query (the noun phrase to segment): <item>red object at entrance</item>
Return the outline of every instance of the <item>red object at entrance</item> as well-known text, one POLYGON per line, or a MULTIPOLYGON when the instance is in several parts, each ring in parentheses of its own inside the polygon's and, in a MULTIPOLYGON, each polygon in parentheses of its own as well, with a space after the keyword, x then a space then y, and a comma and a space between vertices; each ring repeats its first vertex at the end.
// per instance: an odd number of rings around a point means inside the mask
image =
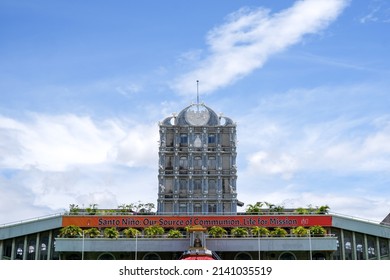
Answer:
POLYGON ((198 256, 190 255, 192 256, 188 256, 181 259, 182 260, 216 260, 213 257, 209 256, 198 256))

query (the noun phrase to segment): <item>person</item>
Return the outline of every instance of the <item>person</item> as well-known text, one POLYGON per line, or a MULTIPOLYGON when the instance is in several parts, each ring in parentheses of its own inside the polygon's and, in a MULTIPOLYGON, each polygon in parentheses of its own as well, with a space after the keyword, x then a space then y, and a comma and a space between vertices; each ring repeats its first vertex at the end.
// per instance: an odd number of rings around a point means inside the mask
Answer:
POLYGON ((198 235, 197 234, 194 240, 194 247, 202 247, 202 244, 200 239, 198 235))

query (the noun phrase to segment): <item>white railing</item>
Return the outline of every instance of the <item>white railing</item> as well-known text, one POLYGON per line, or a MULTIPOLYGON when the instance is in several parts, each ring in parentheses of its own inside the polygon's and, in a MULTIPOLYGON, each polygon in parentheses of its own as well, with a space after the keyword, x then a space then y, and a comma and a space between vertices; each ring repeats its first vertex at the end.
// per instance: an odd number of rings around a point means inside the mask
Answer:
MULTIPOLYGON (((370 223, 377 224, 377 225, 381 223, 380 221, 376 221, 368 219, 358 217, 350 215, 342 214, 333 212, 329 212, 330 215, 337 216, 339 217, 351 219, 359 221, 366 222, 370 223)), ((387 226, 389 226, 388 224, 387 226)))
POLYGON ((64 215, 64 213, 56 213, 48 215, 33 218, 20 220, 15 222, 4 223, 0 225, 0 228, 17 225, 26 223, 30 222, 34 222, 37 221, 51 218, 64 215))

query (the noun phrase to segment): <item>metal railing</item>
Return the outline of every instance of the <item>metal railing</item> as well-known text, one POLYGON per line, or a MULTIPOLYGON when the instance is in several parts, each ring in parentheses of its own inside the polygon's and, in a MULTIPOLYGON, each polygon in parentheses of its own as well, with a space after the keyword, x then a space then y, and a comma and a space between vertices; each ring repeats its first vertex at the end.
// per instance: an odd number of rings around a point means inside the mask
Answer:
MULTIPOLYGON (((319 235, 313 234, 307 235, 309 234, 303 235, 290 234, 284 235, 257 235, 249 234, 245 236, 237 236, 230 234, 226 234, 220 237, 214 237, 206 233, 205 238, 210 239, 216 239, 220 238, 227 239, 255 239, 262 238, 260 239, 294 238, 334 238, 337 236, 334 234, 323 234, 319 235)), ((116 237, 108 237, 103 234, 97 235, 93 237, 89 236, 85 234, 84 235, 76 236, 69 237, 57 236, 57 238, 70 239, 112 239, 112 240, 119 239, 168 239, 172 240, 179 239, 189 239, 190 237, 185 235, 184 233, 182 237, 171 237, 170 238, 168 234, 149 236, 145 234, 140 234, 135 237, 129 237, 124 234, 120 234, 116 237)))

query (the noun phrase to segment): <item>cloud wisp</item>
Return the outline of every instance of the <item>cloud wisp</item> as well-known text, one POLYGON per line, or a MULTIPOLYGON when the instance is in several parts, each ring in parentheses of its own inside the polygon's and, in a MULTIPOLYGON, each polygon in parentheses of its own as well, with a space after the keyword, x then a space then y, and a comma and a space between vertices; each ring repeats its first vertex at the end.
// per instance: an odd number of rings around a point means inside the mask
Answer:
MULTIPOLYGON (((16 212, 8 215, 7 220, 27 218, 26 213, 51 213, 60 209, 65 209, 72 203, 87 206, 95 202, 101 207, 115 207, 121 203, 136 202, 127 200, 133 198, 139 200, 146 198, 150 201, 154 201, 154 188, 156 184, 154 175, 157 158, 157 148, 158 132, 155 124, 140 123, 135 121, 112 119, 97 121, 85 116, 79 116, 71 114, 61 115, 48 115, 35 113, 22 120, 14 119, 0 115, 0 196, 5 197, 10 201, 14 201, 16 205, 24 204, 27 211, 23 214, 16 212), (145 194, 146 189, 152 191, 145 194)), ((5 213, 8 203, 0 203, 0 212, 5 213)))
POLYGON ((32 114, 29 120, 22 121, 0 116, 0 168, 22 169, 26 166, 35 166, 41 169, 51 171, 61 171, 76 165, 84 165, 114 162, 130 166, 154 166, 157 149, 156 142, 158 138, 155 125, 142 124, 127 124, 118 120, 109 119, 97 122, 88 117, 77 116, 72 114, 54 116, 39 114, 32 114), (154 151, 150 147, 155 147, 154 151))
POLYGON ((339 16, 349 1, 345 0, 305 0, 296 2, 293 6, 278 13, 271 14, 269 10, 262 8, 253 9, 243 8, 229 15, 225 23, 211 30, 207 35, 208 55, 197 63, 194 69, 176 79, 172 87, 180 94, 191 94, 195 93, 194 80, 202 80, 202 93, 209 93, 230 84, 263 66, 269 57, 301 41, 305 35, 317 33, 324 29, 339 16))
POLYGON ((256 201, 269 201, 289 207, 303 207, 309 204, 316 205, 328 204, 334 212, 380 221, 387 215, 390 204, 388 186, 390 179, 390 116, 387 108, 384 104, 388 104, 388 97, 383 97, 387 90, 381 86, 370 86, 363 84, 352 86, 325 87, 309 89, 295 89, 283 94, 260 98, 259 105, 248 110, 238 121, 241 125, 239 131, 238 176, 240 200, 246 203, 252 203, 256 201), (376 100, 382 100, 380 105, 376 100))
POLYGON ((238 121, 242 123, 240 130, 241 156, 246 159, 243 164, 248 172, 282 177, 286 179, 292 178, 295 174, 305 171, 327 171, 346 174, 383 173, 390 175, 390 149, 387 143, 390 141, 390 117, 386 108, 376 104, 376 98, 380 98, 385 91, 376 86, 370 87, 361 84, 351 87, 324 87, 307 90, 308 89, 293 90, 283 95, 266 98, 262 98, 258 106, 238 121))

